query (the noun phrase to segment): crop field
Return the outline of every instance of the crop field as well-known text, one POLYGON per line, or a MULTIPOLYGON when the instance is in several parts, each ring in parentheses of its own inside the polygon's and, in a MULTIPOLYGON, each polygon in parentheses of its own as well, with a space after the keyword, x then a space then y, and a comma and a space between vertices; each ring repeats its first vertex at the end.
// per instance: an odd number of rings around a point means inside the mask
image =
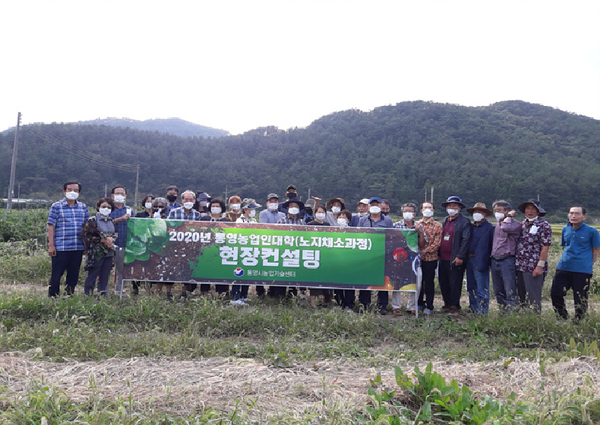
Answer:
MULTIPOLYGON (((67 423, 114 424, 394 424, 600 424, 600 288, 594 279, 589 314, 580 324, 557 320, 550 305, 549 288, 561 252, 556 235, 550 253, 550 274, 546 277, 542 315, 538 316, 524 312, 502 316, 494 303, 487 318, 464 314, 454 320, 443 314, 398 316, 344 311, 335 307, 313 309, 302 296, 282 301, 257 298, 251 288, 250 307, 238 308, 213 294, 178 300, 179 288, 174 287, 175 301, 141 291, 139 296, 111 297, 105 300, 84 297, 79 285, 75 296, 49 300, 46 290, 51 265, 42 240, 29 237, 0 244, 0 424, 67 423)), ((441 307, 441 297, 437 293, 436 308, 441 307)), ((463 290, 463 307, 469 303, 463 290)), ((573 311, 572 299, 567 306, 573 311)))

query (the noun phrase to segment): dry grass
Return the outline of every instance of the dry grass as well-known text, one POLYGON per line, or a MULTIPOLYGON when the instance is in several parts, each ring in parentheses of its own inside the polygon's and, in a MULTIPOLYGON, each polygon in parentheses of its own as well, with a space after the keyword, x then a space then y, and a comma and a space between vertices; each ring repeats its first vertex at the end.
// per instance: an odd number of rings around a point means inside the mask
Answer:
MULTIPOLYGON (((213 358, 200 361, 182 361, 171 358, 149 358, 111 359, 100 362, 78 362, 54 363, 35 361, 20 353, 2 353, 0 357, 0 386, 5 386, 10 393, 25 394, 31 379, 37 379, 64 391, 75 402, 83 403, 95 396, 105 400, 130 399, 138 408, 165 411, 184 415, 208 407, 224 412, 253 405, 253 411, 262 415, 275 415, 282 411, 299 413, 313 409, 322 409, 324 404, 337 403, 357 412, 367 403, 367 390, 371 384, 370 380, 380 373, 383 387, 396 388, 393 365, 383 370, 368 368, 347 360, 325 361, 307 364, 295 364, 288 368, 273 367, 253 360, 225 358, 213 358)), ((582 358, 562 361, 547 366, 544 375, 540 371, 540 363, 515 360, 506 366, 502 363, 479 363, 447 364, 443 362, 433 362, 433 369, 449 380, 454 379, 460 384, 465 384, 473 390, 504 398, 513 390, 519 398, 534 400, 551 391, 571 391, 584 384, 586 377, 596 393, 600 393, 600 368, 595 359, 582 358)), ((399 365, 407 373, 411 372, 415 364, 399 365)), ((418 364, 422 371, 427 364, 418 364)))

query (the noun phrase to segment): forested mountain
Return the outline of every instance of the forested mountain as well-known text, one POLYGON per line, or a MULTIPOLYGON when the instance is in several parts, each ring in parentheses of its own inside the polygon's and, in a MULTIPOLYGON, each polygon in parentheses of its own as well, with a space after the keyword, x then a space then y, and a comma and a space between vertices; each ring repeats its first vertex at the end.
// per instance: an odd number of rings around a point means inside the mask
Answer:
POLYGON ((140 130, 155 131, 185 137, 196 137, 215 138, 228 136, 229 132, 189 122, 178 118, 158 119, 153 119, 142 121, 124 118, 108 118, 85 121, 80 121, 75 124, 92 125, 105 125, 113 127, 126 127, 140 130))
MULTIPOLYGON (((496 199, 505 198, 516 204, 538 195, 550 213, 565 216, 564 210, 572 203, 581 203, 594 211, 600 211, 600 199, 597 188, 600 178, 600 121, 550 108, 519 101, 500 102, 486 107, 467 107, 418 101, 380 107, 368 112, 348 110, 321 117, 306 128, 283 130, 273 127, 259 128, 241 135, 212 139, 196 137, 186 138, 144 131, 95 125, 56 124, 24 126, 22 132, 16 181, 21 183, 21 194, 45 193, 57 199, 65 179, 76 178, 84 184, 83 198, 90 202, 104 193, 104 187, 119 183, 127 186, 132 201, 135 182, 135 165, 140 164, 140 193, 164 194, 166 185, 177 184, 181 189, 204 190, 215 196, 238 194, 243 197, 254 197, 262 204, 268 192, 275 191, 282 195, 288 183, 296 184, 304 200, 308 190, 324 198, 343 196, 353 208, 359 198, 374 196, 389 198, 396 210, 402 202, 423 200, 425 191, 435 186, 434 200, 437 206, 449 195, 458 194, 469 205, 481 200, 489 205, 496 199), (75 146, 96 157, 85 159, 69 146, 75 146), (101 158, 106 158, 119 164, 103 164, 101 158)), ((0 190, 7 193, 13 133, 0 135, 0 190)))

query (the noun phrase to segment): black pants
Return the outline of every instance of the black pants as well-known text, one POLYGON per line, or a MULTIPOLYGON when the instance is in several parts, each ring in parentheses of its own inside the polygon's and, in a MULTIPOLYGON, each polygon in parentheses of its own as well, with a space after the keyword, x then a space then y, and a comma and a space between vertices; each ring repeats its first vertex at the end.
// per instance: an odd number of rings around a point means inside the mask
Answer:
POLYGON ((60 281, 66 270, 66 279, 65 281, 67 294, 73 294, 75 286, 77 285, 83 254, 83 250, 79 250, 77 251, 57 251, 55 256, 51 258, 52 269, 51 274, 48 293, 49 297, 54 297, 60 295, 60 281))
POLYGON ((422 275, 422 285, 418 300, 418 305, 423 306, 429 310, 433 310, 433 304, 435 293, 435 273, 438 263, 437 259, 433 261, 421 261, 422 275))
POLYGON ((452 265, 450 261, 444 260, 440 260, 439 271, 439 280, 440 288, 444 302, 444 307, 451 308, 460 309, 460 299, 462 290, 464 275, 466 267, 466 262, 459 266, 452 265))
POLYGON ((575 307, 575 319, 580 320, 584 317, 587 311, 588 303, 588 292, 590 285, 591 274, 559 270, 556 271, 551 290, 551 298, 554 309, 558 316, 564 319, 568 319, 568 313, 565 304, 564 298, 568 290, 572 288, 575 307))
MULTIPOLYGON (((371 302, 371 295, 373 291, 369 290, 359 290, 359 301, 363 306, 366 311, 371 302)), ((378 291, 377 294, 378 305, 379 309, 386 309, 389 302, 389 295, 388 291, 378 291)))

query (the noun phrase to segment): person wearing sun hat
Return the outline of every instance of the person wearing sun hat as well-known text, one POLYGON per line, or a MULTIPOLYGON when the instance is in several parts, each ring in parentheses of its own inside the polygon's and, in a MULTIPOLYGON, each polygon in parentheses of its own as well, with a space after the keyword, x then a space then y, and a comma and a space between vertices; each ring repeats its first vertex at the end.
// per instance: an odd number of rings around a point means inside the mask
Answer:
POLYGON ((486 315, 489 311, 490 267, 491 258, 490 258, 493 242, 494 226, 485 218, 492 215, 492 211, 488 209, 484 203, 478 202, 471 208, 467 208, 467 212, 473 216, 472 230, 469 244, 467 268, 467 291, 469 295, 469 311, 475 314, 482 315, 486 315))
POLYGON ((339 197, 337 198, 333 198, 328 201, 326 205, 327 209, 328 209, 326 221, 328 222, 330 226, 337 226, 337 220, 342 210, 346 209, 344 199, 339 197))
POLYGON ((444 302, 443 311, 447 311, 450 315, 454 316, 458 315, 460 308, 460 300, 464 275, 468 258, 468 250, 471 233, 471 221, 464 216, 459 212, 466 207, 459 196, 450 196, 441 206, 446 209, 448 214, 443 223, 442 241, 440 245, 439 278, 440 288, 444 302))
POLYGON ((517 273, 516 286, 521 308, 532 308, 535 313, 540 314, 543 283, 548 270, 547 261, 549 248, 552 238, 552 230, 550 224, 542 218, 547 213, 538 200, 532 199, 519 205, 518 209, 525 214, 519 239, 517 244, 515 265, 517 273))

